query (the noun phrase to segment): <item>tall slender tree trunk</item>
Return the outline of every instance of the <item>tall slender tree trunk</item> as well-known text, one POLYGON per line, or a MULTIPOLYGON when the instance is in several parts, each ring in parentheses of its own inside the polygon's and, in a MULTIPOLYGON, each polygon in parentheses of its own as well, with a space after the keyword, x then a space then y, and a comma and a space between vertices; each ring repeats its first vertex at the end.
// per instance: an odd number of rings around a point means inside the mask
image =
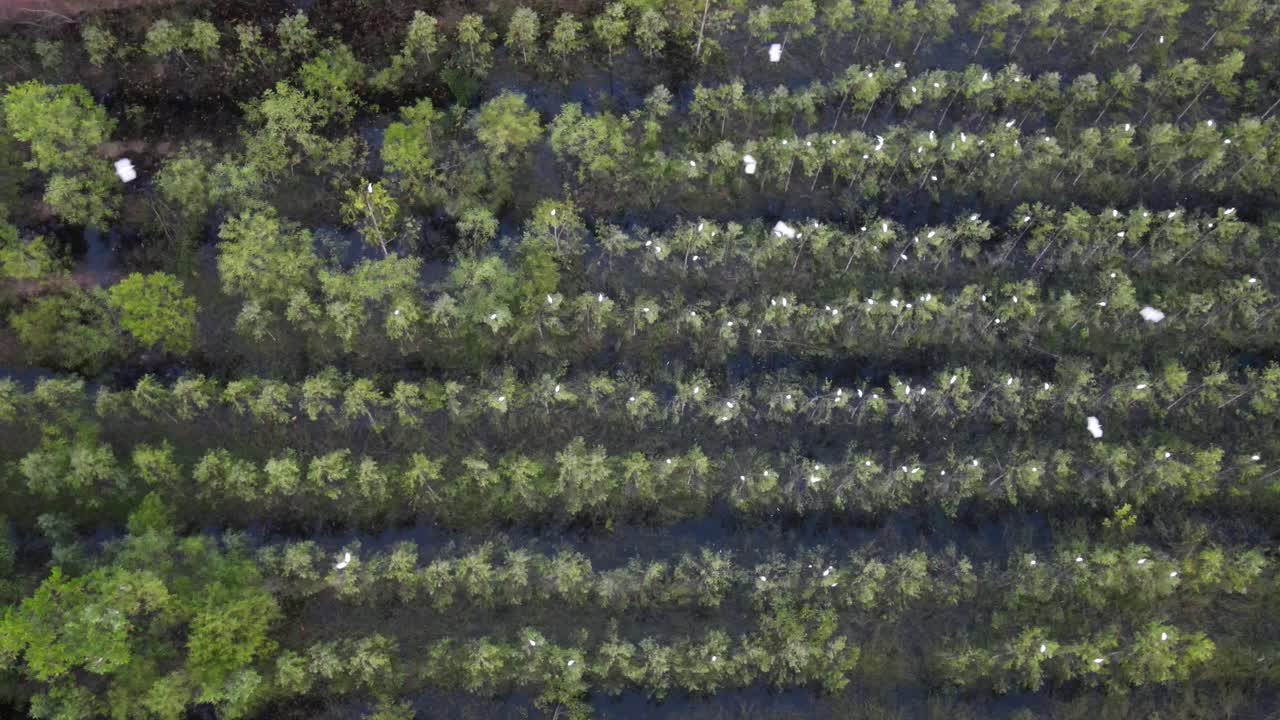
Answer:
POLYGON ((709 10, 710 0, 704 0, 704 7, 698 32, 698 37, 695 50, 695 61, 700 61, 700 53, 703 42, 705 26, 709 10))

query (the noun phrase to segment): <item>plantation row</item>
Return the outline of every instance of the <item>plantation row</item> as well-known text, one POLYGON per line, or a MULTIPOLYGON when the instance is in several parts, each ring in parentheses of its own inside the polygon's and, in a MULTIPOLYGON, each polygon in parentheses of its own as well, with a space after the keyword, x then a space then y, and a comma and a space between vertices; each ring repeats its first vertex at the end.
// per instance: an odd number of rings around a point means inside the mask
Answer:
MULTIPOLYGON (((1137 63, 1114 71, 1103 81, 1089 71, 1074 77, 1065 88, 1060 72, 1048 71, 1029 77, 1014 64, 988 68, 973 63, 960 70, 935 69, 908 75, 902 61, 851 65, 824 82, 813 79, 801 86, 750 87, 740 79, 717 85, 696 85, 689 106, 694 135, 707 140, 749 136, 757 123, 811 127, 822 118, 830 119, 833 131, 843 116, 853 123, 862 118, 862 127, 880 102, 908 117, 919 111, 936 118, 939 127, 952 109, 957 122, 994 112, 1025 118, 1035 114, 1068 126, 1091 117, 1096 125, 1109 110, 1121 119, 1163 121, 1179 118, 1197 104, 1215 118, 1264 109, 1255 92, 1245 92, 1240 74, 1244 68, 1244 54, 1234 50, 1213 64, 1202 64, 1193 57, 1177 60, 1163 56, 1155 68, 1144 71, 1137 63)), ((357 104, 366 82, 375 90, 390 90, 410 76, 421 77, 428 63, 407 64, 419 51, 407 46, 384 71, 371 72, 342 48, 293 52, 316 53, 316 57, 300 66, 295 77, 304 89, 314 92, 320 82, 342 74, 340 92, 353 94, 349 104, 357 104)))
MULTIPOLYGON (((714 609, 719 586, 750 595, 756 610, 753 628, 631 638, 608 629, 595 634, 571 627, 541 629, 511 617, 520 629, 466 637, 414 637, 450 631, 430 624, 402 625, 394 636, 331 630, 312 640, 284 621, 280 608, 296 600, 300 574, 314 573, 314 553, 301 544, 280 551, 295 558, 280 581, 261 573, 276 565, 274 549, 262 552, 263 570, 234 547, 207 536, 175 538, 162 508, 151 497, 129 518, 130 535, 106 546, 94 569, 74 579, 57 570, 0 621, 0 657, 21 658, 20 669, 40 690, 32 700, 35 712, 92 713, 133 707, 171 716, 193 701, 213 703, 223 715, 238 718, 268 702, 319 692, 331 697, 368 693, 381 698, 424 687, 486 694, 530 690, 546 705, 580 705, 588 692, 642 691, 660 698, 674 692, 702 693, 763 682, 780 687, 815 685, 834 692, 859 677, 1001 691, 1078 683, 1119 688, 1205 678, 1264 682, 1275 675, 1266 629, 1214 617, 1229 606, 1237 620, 1263 616, 1275 601, 1274 566, 1258 551, 1199 550, 1172 559, 1137 545, 1057 551, 1050 560, 1014 553, 1006 570, 988 567, 975 574, 961 557, 909 554, 888 562, 862 557, 823 567, 821 554, 727 570, 720 559, 702 557, 729 580, 697 579, 687 588, 714 609), (929 624, 952 623, 949 633, 914 638, 913 624, 922 606, 942 612, 929 624), (847 625, 854 616, 837 608, 856 609, 866 622, 899 617, 884 639, 847 625), (1224 629, 1213 637, 1193 629, 1198 616, 1224 629), (877 651, 864 656, 845 632, 857 633, 877 651), (953 623, 975 601, 983 609, 969 622, 953 623), (1165 620, 1170 611, 1188 615, 1190 626, 1165 620), (1067 615, 1058 617, 1049 602, 1061 599, 1067 615), (888 649, 903 640, 920 648, 888 649)), ((453 584, 466 613, 500 602, 498 595, 529 587, 529 598, 580 605, 597 581, 582 561, 564 554, 560 574, 539 584, 536 560, 522 577, 518 553, 500 571, 474 552, 439 572, 422 571, 435 587, 453 584)), ((368 580, 375 565, 343 554, 329 579, 337 589, 368 580)), ((400 568, 417 568, 403 547, 390 550, 400 568)), ((668 567, 703 575, 707 573, 686 559, 668 567)), ((667 572, 666 566, 643 573, 646 583, 667 572)))
MULTIPOLYGON (((713 382, 703 372, 680 373, 652 385, 634 377, 544 375, 524 384, 510 371, 473 386, 454 380, 399 381, 386 392, 373 379, 344 377, 331 368, 296 384, 247 376, 225 383, 200 376, 184 376, 168 386, 147 375, 130 390, 99 389, 92 397, 80 379, 44 379, 27 393, 10 380, 0 381, 0 424, 10 426, 9 453, 20 452, 24 432, 62 425, 70 429, 149 426, 165 435, 194 433, 206 442, 229 437, 275 444, 287 438, 327 437, 340 428, 346 443, 365 434, 447 427, 451 435, 474 429, 540 428, 546 437, 590 433, 607 427, 621 431, 673 429, 679 435, 721 428, 728 434, 763 425, 783 443, 789 435, 775 425, 800 423, 800 432, 823 426, 871 429, 890 426, 899 437, 914 437, 941 429, 957 435, 970 423, 985 433, 987 424, 1022 428, 1096 414, 1125 437, 1155 424, 1216 437, 1228 425, 1244 421, 1263 437, 1280 411, 1280 365, 1246 371, 1237 378, 1217 368, 1198 376, 1172 361, 1155 373, 1138 371, 1112 377, 1078 362, 1061 368, 1051 380, 1024 372, 1002 373, 994 369, 949 368, 936 371, 930 379, 892 378, 885 384, 833 385, 830 381, 786 373, 757 374, 740 383, 713 382), (321 427, 297 423, 303 418, 321 427)), ((435 438, 395 433, 396 446, 434 444, 435 438)))
POLYGON ((976 449, 972 441, 955 444, 935 443, 923 452, 852 445, 833 451, 833 458, 808 458, 793 451, 734 450, 711 458, 698 445, 651 454, 634 450, 612 453, 577 438, 552 454, 475 452, 457 457, 419 453, 395 458, 373 457, 344 449, 313 456, 275 447, 269 459, 212 449, 189 464, 167 444, 136 446, 129 466, 121 463, 111 446, 86 438, 49 438, 17 462, 4 465, 7 496, 21 499, 33 517, 47 508, 101 516, 112 514, 153 489, 192 520, 238 524, 248 515, 298 521, 328 519, 379 525, 426 516, 452 527, 518 522, 668 522, 702 516, 721 503, 746 516, 821 513, 872 517, 911 507, 934 508, 953 515, 970 506, 1106 509, 1125 502, 1138 506, 1157 503, 1224 505, 1241 512, 1265 512, 1280 483, 1266 462, 1276 451, 1264 436, 1254 448, 1240 448, 1237 437, 1231 450, 1161 436, 1128 443, 991 441, 976 449))
MULTIPOLYGON (((815 44, 822 56, 913 57, 944 43, 955 33, 972 33, 972 55, 984 47, 1002 49, 996 55, 1046 62, 1055 47, 1066 50, 1086 44, 1093 64, 1108 56, 1160 58, 1173 52, 1242 49, 1266 52, 1269 16, 1255 17, 1257 6, 1209 4, 1192 10, 1191 4, 1155 5, 1118 12, 1105 3, 1082 6, 1041 5, 1022 14, 1015 4, 932 1, 920 6, 915 3, 835 3, 789 2, 779 6, 758 5, 748 13, 675 4, 638 10, 616 1, 592 17, 568 12, 543 14, 523 6, 504 16, 468 14, 448 24, 417 10, 405 26, 399 51, 391 55, 387 66, 371 74, 371 85, 384 90, 421 79, 426 72, 455 69, 482 77, 492 66, 496 49, 511 63, 559 76, 580 77, 590 55, 609 62, 636 51, 651 60, 659 56, 742 63, 749 56, 755 66, 763 65, 766 46, 776 41, 810 56, 815 44), (1183 40, 1178 20, 1189 10, 1212 28, 1183 40), (720 41, 749 46, 740 59, 720 41), (1098 49, 1125 50, 1094 57, 1098 49), (1007 32, 1014 40, 1006 46, 1003 41, 1007 32)), ((86 23, 79 36, 84 52, 95 67, 140 56, 149 61, 165 61, 183 75, 222 74, 248 79, 323 51, 335 38, 321 38, 302 11, 275 21, 270 38, 262 33, 263 23, 240 23, 222 29, 203 19, 159 18, 141 33, 139 26, 105 22, 86 23)))
POLYGON ((1019 127, 1034 115, 1038 124, 1072 127, 1082 122, 1097 126, 1111 111, 1109 126, 1120 120, 1154 123, 1180 119, 1202 102, 1212 117, 1228 117, 1263 109, 1252 107, 1253 98, 1240 97, 1236 76, 1243 67, 1244 55, 1234 52, 1215 65, 1203 66, 1192 58, 1145 73, 1137 64, 1115 72, 1102 83, 1092 72, 1077 76, 1064 88, 1061 74, 1049 71, 1035 76, 1026 75, 1014 64, 995 69, 970 64, 961 70, 932 69, 909 76, 902 63, 850 66, 825 83, 814 81, 799 88, 747 86, 741 79, 719 85, 696 85, 687 112, 693 123, 691 137, 705 141, 752 138, 758 127, 813 129, 821 120, 830 120, 830 130, 837 130, 843 117, 850 127, 864 129, 877 106, 894 114, 879 113, 873 128, 893 120, 905 122, 917 116, 923 126, 939 129, 944 125, 980 126, 988 115, 1020 118, 1019 127), (1231 102, 1245 101, 1249 106, 1232 109, 1231 102), (1205 92, 1214 87, 1214 96, 1205 92))
MULTIPOLYGON (((997 120, 972 131, 937 132, 907 125, 888 126, 879 134, 862 132, 797 134, 787 129, 736 143, 724 139, 708 149, 674 146, 663 156, 654 142, 630 131, 633 123, 607 113, 584 114, 576 104, 567 105, 550 125, 550 144, 565 174, 575 178, 580 196, 632 187, 644 191, 631 201, 640 208, 680 199, 681 194, 728 190, 739 193, 750 187, 769 193, 787 193, 793 178, 800 187, 853 191, 857 196, 876 199, 917 191, 962 196, 976 194, 1036 200, 1081 196, 1104 203, 1130 203, 1165 192, 1274 198, 1276 186, 1268 168, 1277 155, 1276 119, 1247 118, 1220 125, 1212 121, 1183 125, 1162 123, 1146 128, 1124 124, 1043 134, 1022 133, 1015 119, 997 120), (754 177, 744 171, 755 164, 754 177)), ((394 162, 387 162, 389 171, 401 171, 394 162)))
POLYGON ((457 555, 420 560, 418 546, 406 541, 374 554, 362 554, 358 540, 326 553, 312 540, 260 547, 255 560, 277 596, 296 600, 327 594, 355 605, 391 605, 402 603, 483 614, 495 608, 570 607, 626 612, 635 610, 747 608, 758 613, 780 604, 838 608, 842 623, 871 623, 909 615, 926 607, 947 607, 962 603, 999 611, 1001 624, 1054 623, 1055 633, 1072 633, 1080 616, 1102 611, 1111 622, 1181 608, 1195 615, 1227 595, 1268 597, 1277 588, 1275 562, 1257 549, 1203 549, 1173 558, 1138 544, 1060 549, 1046 557, 1015 550, 995 563, 975 569, 970 559, 948 552, 928 555, 922 551, 879 557, 857 550, 841 560, 818 548, 799 557, 772 557, 750 564, 737 564, 731 553, 706 550, 667 561, 633 559, 615 569, 595 570, 587 556, 572 550, 550 554, 517 546, 501 548, 489 543, 457 555), (1044 610, 1050 602, 1069 609, 1062 617, 1049 618, 1044 610))
MULTIPOLYGON (((1244 118, 1230 123, 1157 124, 1143 128, 1131 124, 1056 130, 1054 134, 1022 133, 1015 118, 995 119, 973 130, 940 131, 895 124, 873 134, 860 131, 798 134, 786 127, 738 142, 723 139, 713 145, 672 139, 654 119, 669 115, 669 106, 658 102, 626 115, 585 112, 576 102, 564 106, 546 130, 562 174, 575 180, 576 200, 597 210, 649 209, 655 206, 706 209, 707 194, 759 192, 780 194, 818 189, 854 193, 858 203, 918 191, 962 197, 974 194, 1002 199, 1000 203, 1082 197, 1101 204, 1132 203, 1149 196, 1161 204, 1167 193, 1274 198, 1275 179, 1268 169, 1280 152, 1276 119, 1244 118)), ((541 136, 537 115, 524 116, 518 141, 498 145, 482 126, 498 112, 519 113, 524 101, 510 94, 496 98, 476 111, 476 139, 439 127, 436 113, 425 100, 403 111, 403 122, 391 124, 381 153, 385 168, 407 196, 419 202, 483 190, 488 182, 500 181, 541 136), (465 157, 479 150, 491 156, 486 170, 465 157), (439 167, 464 167, 468 172, 443 174, 439 167), (427 149, 432 141, 445 152, 427 149)), ((326 143, 311 142, 297 158, 317 171, 338 164, 326 143)), ((214 201, 241 208, 252 200, 228 181, 214 201)), ((264 131, 250 127, 245 161, 270 175, 280 174, 255 158, 254 139, 264 131)), ((316 122, 306 132, 314 135, 324 124, 316 122)))
POLYGON ((665 231, 628 230, 602 223, 591 235, 572 203, 541 201, 522 230, 524 240, 550 239, 557 262, 570 279, 584 251, 599 249, 583 271, 593 284, 617 291, 684 285, 701 299, 713 295, 741 295, 744 284, 759 291, 804 293, 807 298, 883 281, 890 272, 898 279, 937 283, 943 278, 973 277, 983 273, 1009 282, 1043 270, 1042 279, 1069 285, 1081 275, 1126 269, 1139 279, 1157 275, 1162 284, 1201 287, 1245 274, 1264 274, 1271 269, 1271 248, 1258 226, 1240 221, 1234 208, 1222 208, 1214 216, 1139 208, 1123 212, 1112 208, 1093 214, 1075 206, 1062 212, 1040 204, 1019 206, 1002 225, 973 213, 947 224, 908 227, 887 217, 868 217, 860 226, 847 228, 813 219, 777 223, 747 222, 682 221, 665 231))
MULTIPOLYGON (((543 705, 570 702, 586 691, 613 694, 635 689, 659 700, 674 692, 700 694, 764 683, 778 688, 814 686, 831 693, 846 687, 862 656, 851 638, 830 634, 823 625, 823 613, 805 623, 817 627, 732 636, 717 630, 667 643, 610 639, 593 648, 561 645, 547 641, 533 628, 513 640, 445 640, 429 645, 425 651, 389 665, 404 668, 410 686, 465 691, 486 696, 523 691, 538 692, 543 705)), ((936 662, 945 669, 941 679, 965 688, 984 689, 1002 685, 1011 689, 1039 689, 1047 680, 1056 686, 1077 683, 1120 690, 1135 686, 1187 680, 1207 672, 1204 666, 1215 657, 1215 645, 1202 633, 1153 622, 1130 633, 1115 627, 1073 643, 1039 642, 1041 638, 1018 637, 984 654, 979 649, 964 657, 942 657, 936 662)), ((1256 665, 1230 668, 1223 675, 1240 681, 1261 680, 1270 674, 1256 665)), ((309 648, 306 654, 286 655, 297 667, 304 665, 317 650, 309 648)), ((350 682, 350 673, 338 675, 350 682)))
MULTIPOLYGON (((724 206, 707 200, 723 192, 786 194, 792 187, 856 194, 857 203, 920 191, 999 198, 998 208, 1025 201, 1079 198, 1109 205, 1153 198, 1161 205, 1169 193, 1210 194, 1222 198, 1275 198, 1276 180, 1267 168, 1280 154, 1276 119, 1245 118, 1232 123, 1124 125, 1057 131, 1058 135, 1023 134, 1015 119, 994 119, 972 131, 941 132, 897 124, 877 132, 813 133, 803 136, 781 129, 738 142, 691 142, 664 128, 688 126, 686 114, 664 123, 671 114, 670 94, 660 87, 642 109, 623 115, 585 112, 576 102, 565 105, 547 127, 546 139, 564 177, 573 178, 577 200, 599 212, 664 209, 696 213, 724 206)), ((437 111, 428 98, 402 110, 401 121, 390 124, 380 154, 394 185, 370 184, 351 170, 362 166, 363 141, 345 131, 333 135, 353 109, 318 90, 300 90, 283 83, 247 105, 242 151, 231 156, 198 142, 164 163, 155 179, 166 211, 154 210, 161 232, 183 237, 197 232, 211 207, 262 209, 267 189, 301 171, 334 177, 336 188, 370 188, 366 195, 353 190, 341 204, 344 221, 361 229, 367 243, 384 251, 410 243, 416 232, 401 204, 445 205, 474 232, 491 237, 497 224, 476 209, 497 206, 513 192, 512 179, 533 154, 544 135, 541 119, 520 94, 504 93, 465 116, 437 111)), ((118 214, 120 187, 93 151, 109 138, 115 125, 79 86, 50 86, 32 82, 12 87, 3 98, 8 126, 16 139, 31 143, 32 166, 50 176, 44 200, 60 218, 76 224, 102 226, 118 214), (72 137, 55 134, 66 122, 81 128, 72 137)))
MULTIPOLYGON (((730 352, 744 339, 753 352, 789 348, 800 357, 834 350, 826 345, 846 332, 879 334, 881 343, 841 346, 890 352, 935 342, 982 353, 991 329, 1081 346, 1073 327, 1115 339, 1099 347, 1122 349, 1136 337, 1126 321, 1138 307, 1134 288, 1158 284, 1171 299, 1146 298, 1172 317, 1153 328, 1165 334, 1191 333, 1187 350, 1219 333, 1234 345, 1233 323, 1245 327, 1270 315, 1271 300, 1255 276, 1272 270, 1262 228, 1241 222, 1231 207, 1211 218, 1176 211, 1056 211, 1040 206, 1019 206, 1002 232, 972 213, 953 224, 912 229, 878 217, 853 232, 813 220, 787 225, 687 222, 658 234, 600 225, 593 237, 571 203, 545 200, 537 206, 509 263, 494 255, 463 259, 447 280, 423 290, 420 259, 395 254, 345 271, 317 257, 311 235, 265 211, 242 214, 223 224, 219 263, 224 291, 244 300, 237 327, 254 338, 276 337, 289 328, 311 339, 318 358, 365 347, 400 356, 418 353, 445 366, 457 364, 456 356, 515 347, 540 357, 581 358, 619 341, 634 352, 684 345, 706 355, 730 352), (432 343, 432 337, 466 338, 468 345, 432 343), (933 288, 971 284, 950 298, 933 288), (565 294, 585 283, 600 289, 568 298, 565 294), (751 289, 750 303, 727 304, 751 289), (584 267, 584 253, 599 251, 584 267), (614 303, 617 292, 632 306, 614 303)), ((116 317, 117 308, 159 275, 133 277, 104 296, 71 289, 71 295, 40 298, 13 313, 13 327, 36 362, 93 372, 125 348, 114 336, 122 325, 144 344, 187 355, 195 339, 194 317, 183 321, 181 308, 189 303, 176 280, 138 296, 137 319, 116 317), (74 333, 59 326, 72 311, 84 328, 74 333), (173 307, 153 307, 174 292, 173 307)), ((15 234, 0 254, 0 269, 11 278, 67 286, 67 274, 42 238, 20 240, 15 234)), ((474 237, 477 252, 494 238, 474 237)))
POLYGON ((715 361, 735 352, 784 352, 799 360, 851 355, 884 359, 922 348, 946 346, 954 356, 1025 352, 1132 358, 1141 348, 1176 347, 1186 358, 1241 347, 1265 348, 1277 335, 1274 299, 1257 278, 1249 275, 1211 288, 1140 300, 1127 277, 1103 275, 1095 285, 1049 292, 1032 279, 988 288, 970 284, 957 290, 913 284, 850 294, 818 304, 762 297, 729 305, 690 302, 679 287, 617 300, 601 291, 562 295, 555 271, 535 276, 542 268, 524 265, 521 278, 494 255, 480 260, 462 262, 443 292, 426 294, 417 286, 419 260, 398 258, 360 266, 351 276, 323 273, 322 298, 315 301, 302 289, 272 297, 273 272, 226 282, 248 298, 235 322, 238 330, 259 339, 292 329, 311 341, 316 357, 363 350, 421 357, 437 364, 473 367, 479 358, 507 352, 529 357, 574 361, 613 347, 630 358, 677 354, 681 349, 715 361), (1147 301, 1167 316, 1161 322, 1144 322, 1141 311, 1147 301))

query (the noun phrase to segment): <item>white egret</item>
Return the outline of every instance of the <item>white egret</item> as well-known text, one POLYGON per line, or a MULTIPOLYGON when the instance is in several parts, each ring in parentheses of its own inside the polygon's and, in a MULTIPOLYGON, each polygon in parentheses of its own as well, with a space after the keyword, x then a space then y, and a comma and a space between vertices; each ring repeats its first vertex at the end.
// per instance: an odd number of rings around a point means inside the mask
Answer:
POLYGON ((1103 430, 1100 422, 1096 416, 1089 416, 1087 419, 1087 430, 1095 439, 1103 437, 1103 430))
POLYGON ((778 43, 770 44, 769 52, 768 50, 770 63, 775 63, 780 62, 783 50, 782 45, 778 43))
POLYGON ((1145 306, 1140 311, 1140 315, 1145 321, 1153 324, 1161 322, 1165 317, 1165 313, 1150 306, 1145 306))
POLYGON ((123 158, 114 162, 114 168, 116 173, 122 182, 128 183, 136 179, 137 175, 136 171, 131 161, 127 158, 123 158))
POLYGON ((349 564, 351 559, 351 552, 345 552, 342 560, 335 565, 335 570, 342 570, 346 568, 349 564))

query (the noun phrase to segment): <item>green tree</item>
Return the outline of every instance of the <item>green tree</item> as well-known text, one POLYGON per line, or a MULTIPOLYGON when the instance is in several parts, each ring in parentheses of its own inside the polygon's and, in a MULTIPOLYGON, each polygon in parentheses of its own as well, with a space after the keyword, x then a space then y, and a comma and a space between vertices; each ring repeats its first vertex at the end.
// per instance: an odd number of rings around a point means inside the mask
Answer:
POLYGON ((117 213, 119 182, 105 165, 91 167, 87 172, 72 174, 55 173, 50 177, 43 199, 56 214, 70 223, 90 227, 105 228, 117 213))
POLYGON ((472 255, 480 255, 493 241, 497 236, 499 225, 498 220, 489 209, 481 207, 472 207, 463 211, 457 218, 457 229, 466 253, 472 255))
POLYGON ((302 88, 313 100, 326 106, 330 116, 346 121, 350 120, 360 100, 358 90, 364 78, 365 68, 354 56, 349 47, 340 42, 300 66, 298 74, 299 82, 302 88))
POLYGON ((197 309, 195 299, 187 294, 179 279, 166 273, 157 272, 145 274, 134 273, 108 289, 108 305, 118 313, 120 326, 145 347, 158 346, 164 351, 179 354, 187 354, 191 349, 195 338, 197 309))
POLYGON ((185 48, 186 38, 180 27, 168 19, 161 18, 152 23, 146 33, 142 49, 146 54, 156 57, 162 57, 171 53, 178 52, 185 48))
POLYGON ((355 152, 352 138, 335 141, 326 138, 321 132, 331 117, 330 108, 288 83, 281 82, 245 107, 246 115, 252 129, 245 132, 245 156, 251 165, 253 174, 275 179, 292 172, 303 161, 310 161, 317 171, 333 166, 346 167, 353 163, 355 152))
POLYGON ((969 24, 971 29, 980 32, 979 41, 974 51, 976 57, 988 35, 992 35, 992 44, 997 47, 1002 46, 1005 33, 1005 28, 1009 20, 1021 11, 1021 7, 1012 0, 983 0, 981 5, 971 18, 969 24))
POLYGON ((44 199, 63 218, 77 224, 101 226, 115 214, 118 186, 108 164, 97 156, 97 147, 108 140, 115 124, 82 86, 76 85, 47 85, 34 80, 8 87, 2 102, 7 130, 18 140, 29 144, 32 159, 26 166, 52 174, 44 199))
POLYGON ((585 115, 577 102, 565 105, 550 126, 550 144, 557 157, 574 169, 578 182, 585 182, 589 179, 617 179, 629 170, 632 145, 630 140, 631 118, 618 116, 605 112, 585 115))
POLYGON ((504 92, 481 106, 471 119, 469 124, 494 165, 508 167, 515 165, 521 159, 526 148, 539 138, 542 132, 542 125, 537 111, 529 108, 524 95, 508 91, 504 92))
POLYGON ((303 57, 311 55, 316 51, 318 44, 316 33, 309 25, 309 20, 306 14, 300 10, 293 15, 282 18, 277 24, 275 30, 282 50, 291 57, 303 57))
POLYGON ((664 49, 666 40, 664 36, 668 29, 668 24, 664 16, 654 8, 646 8, 641 13, 636 23, 635 32, 636 41, 641 51, 651 60, 664 49))
POLYGON ((92 65, 100 68, 107 63, 116 50, 118 42, 114 35, 110 31, 98 24, 84 24, 81 29, 81 37, 83 45, 92 65))
POLYGON ((522 6, 515 10, 509 22, 505 43, 510 50, 519 52, 523 63, 528 64, 531 51, 536 52, 540 31, 540 20, 536 12, 529 8, 522 6))
MULTIPOLYGON (((155 181, 161 202, 157 203, 157 214, 166 231, 174 233, 181 252, 185 253, 194 249, 194 241, 202 229, 209 211, 213 205, 214 188, 208 159, 212 154, 212 146, 203 142, 198 142, 183 147, 176 153, 165 160, 156 174, 155 181)), ((181 267, 183 258, 179 258, 176 265, 181 267)))
POLYGON ((150 503, 129 519, 130 534, 90 570, 80 575, 56 567, 34 592, 0 621, 0 657, 18 658, 17 669, 40 690, 33 704, 45 717, 136 716, 143 708, 159 717, 176 718, 196 703, 207 703, 239 716, 263 699, 261 692, 248 691, 257 666, 271 660, 276 650, 269 634, 281 613, 251 560, 221 549, 208 537, 177 538, 163 511, 150 503))
POLYGON ((57 279, 66 272, 65 262, 56 256, 49 243, 41 235, 25 240, 21 239, 16 228, 6 223, 0 222, 0 276, 17 280, 33 280, 37 281, 57 279))
POLYGON ((593 20, 592 28, 597 40, 605 49, 609 64, 612 65, 615 54, 621 49, 630 30, 630 24, 626 14, 626 5, 622 2, 613 2, 606 6, 604 11, 593 20))
POLYGON ((245 298, 239 325, 257 337, 265 334, 270 323, 280 317, 284 307, 294 301, 297 293, 305 294, 315 283, 315 273, 320 263, 314 253, 310 233, 280 220, 273 211, 253 211, 226 220, 218 235, 223 241, 219 248, 218 267, 225 293, 245 298))
POLYGON ((418 9, 412 17, 407 32, 405 42, 400 51, 392 57, 390 65, 374 75, 370 82, 376 87, 385 90, 391 90, 403 84, 406 77, 411 75, 415 80, 423 76, 431 65, 433 53, 437 52, 439 43, 438 20, 418 9))
POLYGON ((564 13, 557 19, 548 42, 548 50, 550 54, 561 66, 561 70, 567 73, 569 58, 582 50, 585 44, 582 35, 582 24, 572 13, 564 13))
POLYGON ((65 294, 40 297, 10 317, 10 322, 24 349, 34 362, 92 373, 101 369, 118 351, 117 336, 101 292, 75 289, 65 294))
POLYGON ((492 40, 495 35, 485 27, 483 17, 477 14, 467 14, 460 19, 456 29, 459 52, 453 58, 455 65, 477 77, 483 77, 489 70, 492 64, 492 40))
POLYGON ((435 161, 438 154, 439 132, 437 125, 441 116, 428 98, 423 98, 413 105, 402 108, 400 121, 391 123, 386 130, 382 150, 382 159, 387 170, 399 175, 401 185, 419 197, 425 197, 436 180, 435 161))
POLYGON ((380 181, 376 183, 365 183, 359 188, 347 191, 346 200, 342 207, 342 215, 345 222, 359 229, 366 244, 371 247, 380 249, 385 258, 389 252, 388 246, 395 240, 398 229, 400 212, 399 205, 387 190, 384 182, 380 181))

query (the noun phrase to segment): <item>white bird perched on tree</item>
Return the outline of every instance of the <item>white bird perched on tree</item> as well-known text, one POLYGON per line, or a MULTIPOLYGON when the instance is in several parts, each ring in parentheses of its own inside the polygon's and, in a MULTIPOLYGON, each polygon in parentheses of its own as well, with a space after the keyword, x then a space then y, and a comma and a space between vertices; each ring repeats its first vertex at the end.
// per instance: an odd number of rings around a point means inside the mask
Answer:
POLYGON ((780 62, 782 55, 783 49, 782 45, 778 43, 775 43, 770 45, 768 53, 770 62, 775 63, 780 62))
POLYGON ((342 570, 346 568, 349 564, 351 559, 351 552, 345 552, 342 560, 335 565, 335 570, 342 570))
POLYGON ((782 237, 789 239, 793 239, 797 237, 797 230, 783 221, 778 221, 775 225, 772 231, 775 236, 782 237))
POLYGON ((1087 430, 1095 439, 1103 437, 1103 429, 1097 417, 1093 416, 1089 416, 1087 419, 1087 430))
POLYGON ((1153 324, 1161 322, 1165 317, 1165 313, 1157 309, 1150 306, 1145 306, 1140 311, 1140 315, 1145 321, 1153 324))
POLYGON ((136 171, 131 161, 127 158, 123 158, 114 162, 114 168, 116 173, 123 183, 128 183, 136 179, 137 175, 136 171))
POLYGON ((742 159, 744 166, 744 172, 749 175, 754 175, 756 171, 757 160, 750 154, 745 154, 742 159))

